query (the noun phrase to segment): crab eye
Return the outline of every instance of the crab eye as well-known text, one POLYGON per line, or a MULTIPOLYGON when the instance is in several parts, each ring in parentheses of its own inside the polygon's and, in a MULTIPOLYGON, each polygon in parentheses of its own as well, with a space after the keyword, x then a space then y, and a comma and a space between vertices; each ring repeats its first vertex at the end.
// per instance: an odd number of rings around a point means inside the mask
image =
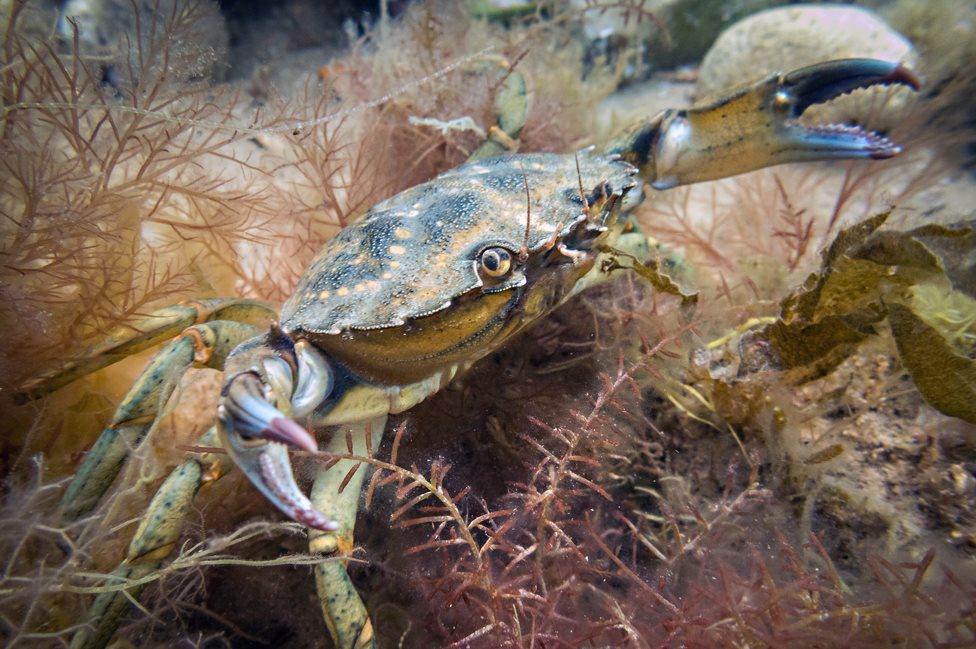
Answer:
POLYGON ((481 253, 480 260, 480 266, 483 273, 489 277, 496 278, 502 277, 508 274, 512 266, 512 254, 504 248, 498 247, 493 247, 485 250, 481 253))

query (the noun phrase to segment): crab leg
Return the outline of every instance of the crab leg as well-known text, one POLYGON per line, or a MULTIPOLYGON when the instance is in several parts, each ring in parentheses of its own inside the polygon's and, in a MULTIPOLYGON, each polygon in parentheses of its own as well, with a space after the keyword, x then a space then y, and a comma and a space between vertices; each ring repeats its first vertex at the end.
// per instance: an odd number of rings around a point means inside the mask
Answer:
MULTIPOLYGON (((280 364, 270 347, 255 345, 253 351, 244 350, 240 358, 228 360, 227 373, 230 377, 222 392, 223 398, 218 409, 218 434, 229 455, 257 489, 287 516, 306 525, 309 531, 311 553, 342 558, 350 555, 354 546, 354 532, 362 485, 369 468, 354 460, 343 459, 328 467, 319 467, 309 500, 295 482, 287 447, 316 452, 318 448, 313 438, 290 418, 306 409, 301 407, 307 387, 315 394, 328 394, 330 380, 311 390, 315 382, 330 373, 327 358, 299 343, 294 345, 297 370, 296 381, 274 379, 274 368, 280 364), (279 398, 291 393, 290 401, 279 398)), ((315 578, 324 617, 335 644, 340 649, 372 647, 373 630, 366 609, 347 573, 345 561, 325 561, 315 567, 315 578)), ((367 435, 373 432, 382 435, 390 405, 389 396, 383 389, 372 389, 374 399, 351 406, 353 417, 338 425, 325 450, 326 456, 355 455, 368 455, 367 435)), ((312 416, 322 425, 325 420, 312 416)))
POLYGON ((56 371, 30 380, 14 397, 16 402, 21 404, 44 396, 82 377, 158 344, 175 336, 191 325, 221 319, 262 326, 275 317, 276 313, 270 306, 260 301, 234 298, 212 298, 169 306, 158 310, 134 324, 114 329, 99 345, 87 351, 80 360, 73 361, 56 371))
POLYGON ((525 77, 519 72, 510 70, 496 93, 494 100, 494 108, 497 124, 489 129, 488 136, 480 146, 469 156, 468 161, 515 152, 517 148, 517 140, 525 124, 528 110, 528 101, 525 77))
POLYGON ((237 345, 255 334, 254 328, 247 324, 225 320, 218 320, 188 327, 177 337, 156 354, 125 396, 109 423, 85 458, 65 492, 61 502, 62 515, 72 520, 93 510, 114 480, 132 449, 136 447, 153 425, 186 369, 195 363, 202 366, 221 368, 229 352, 237 345))
MULTIPOLYGON (((319 470, 313 484, 311 499, 313 505, 338 523, 338 529, 333 532, 310 530, 309 550, 314 554, 333 555, 350 555, 354 548, 354 532, 363 481, 369 472, 368 467, 360 466, 353 476, 340 491, 339 487, 348 473, 357 464, 350 460, 341 460, 331 468, 319 470)), ((347 573, 345 563, 331 561, 318 564, 315 568, 315 579, 324 617, 337 649, 357 649, 374 646, 372 626, 365 607, 347 573)), ((366 441, 368 431, 381 434, 385 427, 387 417, 383 415, 368 421, 341 427, 335 433, 325 449, 326 453, 345 454, 349 452, 346 441, 346 430, 351 434, 353 455, 365 456, 368 452, 366 441)))
MULTIPOLYGON (((106 586, 140 579, 156 570, 174 549, 195 496, 201 487, 220 478, 236 464, 234 454, 207 454, 189 458, 171 472, 152 499, 129 546, 126 557, 112 575, 106 586)), ((131 392, 152 394, 171 389, 161 385, 152 377, 184 370, 195 352, 197 361, 218 369, 236 369, 228 357, 235 348, 246 350, 244 364, 261 363, 262 358, 247 352, 264 340, 264 336, 254 336, 254 328, 249 325, 227 321, 216 321, 188 328, 181 337, 157 355, 158 362, 152 362, 131 392), (182 352, 181 363, 170 362, 173 355, 182 352), (150 386, 139 390, 140 385, 150 386)), ((97 596, 87 614, 89 625, 73 637, 71 646, 77 649, 100 649, 110 642, 122 618, 145 585, 137 584, 129 588, 105 591, 97 596)), ((261 417, 278 411, 265 400, 265 411, 247 402, 246 421, 263 430, 270 423, 270 429, 264 432, 279 440, 273 444, 275 450, 286 453, 284 443, 315 450, 314 440, 296 424, 280 418, 265 422, 261 417), (280 430, 275 428, 276 422, 285 422, 280 430)), ((224 443, 218 428, 213 426, 198 441, 199 446, 215 447, 224 443)), ((291 392, 290 378, 277 377, 286 395, 291 392)), ((289 495, 299 493, 293 482, 281 488, 289 495)), ((128 412, 138 407, 140 400, 131 400, 128 412)), ((151 400, 156 404, 165 403, 165 396, 151 400)), ((106 464, 104 458, 96 464, 106 464)))
MULTIPOLYGON (((185 461, 173 470, 160 487, 151 501, 129 546, 126 557, 106 582, 106 586, 113 586, 121 582, 139 580, 157 569, 174 548, 182 532, 183 525, 196 494, 203 485, 217 480, 234 466, 227 455, 208 453, 185 461)), ((86 618, 88 625, 74 635, 70 645, 72 649, 100 649, 110 642, 122 619, 146 584, 139 584, 123 590, 107 590, 98 595, 88 610, 86 618)), ((214 426, 199 439, 199 446, 212 447, 220 443, 214 426)))
MULTIPOLYGON (((329 469, 321 469, 316 476, 311 495, 312 506, 339 524, 336 531, 310 530, 310 552, 326 554, 349 554, 354 546, 354 531, 363 480, 367 473, 367 467, 360 467, 340 492, 339 486, 355 463, 344 459, 329 469)), ((315 568, 315 578, 324 617, 336 646, 342 649, 374 646, 373 631, 366 609, 347 573, 345 565, 335 562, 324 562, 315 568)), ((527 117, 528 105, 526 82, 522 73, 510 69, 495 96, 494 105, 497 124, 490 129, 488 137, 468 160, 513 152, 527 117)), ((365 455, 367 430, 383 433, 387 417, 383 414, 368 421, 349 425, 353 442, 352 454, 365 455)), ((340 454, 347 452, 345 435, 337 431, 325 451, 340 454)))

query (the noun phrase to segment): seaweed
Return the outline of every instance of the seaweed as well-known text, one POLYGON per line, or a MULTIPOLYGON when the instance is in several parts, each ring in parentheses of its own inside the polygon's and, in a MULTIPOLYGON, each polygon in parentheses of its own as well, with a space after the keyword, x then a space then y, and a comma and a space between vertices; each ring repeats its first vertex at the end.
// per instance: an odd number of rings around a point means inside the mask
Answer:
MULTIPOLYGON (((959 116, 955 81, 949 80, 902 124, 911 155, 883 164, 783 168, 651 197, 636 217, 660 242, 660 261, 643 270, 666 291, 655 293, 631 276, 579 297, 448 389, 405 415, 358 460, 373 470, 350 564, 384 646, 963 646, 974 642, 972 428, 946 414, 971 418, 972 319, 972 230, 919 224, 925 192, 954 172, 949 154, 969 127, 959 116), (852 225, 889 207, 902 232, 852 225), (933 359, 960 364, 957 384, 930 371, 933 359), (695 314, 680 304, 692 300, 677 284, 699 287, 695 314)), ((5 388, 81 353, 112 325, 124 326, 166 302, 227 293, 281 301, 320 245, 374 203, 462 161, 478 146, 477 129, 437 128, 445 124, 491 125, 493 95, 514 65, 527 79, 533 104, 520 144, 523 150, 570 150, 587 139, 594 106, 624 75, 616 63, 587 60, 576 33, 588 13, 637 9, 635 2, 588 3, 581 9, 555 7, 512 19, 507 28, 473 19, 459 3, 420 2, 354 39, 347 53, 310 77, 295 97, 276 94, 273 81, 223 85, 160 64, 189 28, 184 11, 150 11, 155 28, 136 30, 129 49, 110 58, 132 68, 105 84, 106 56, 27 20, 33 5, 13 3, 3 37, 0 185, 5 388)), ((13 410, 5 429, 0 634, 7 644, 53 645, 67 640, 90 594, 128 587, 108 575, 148 494, 185 452, 204 452, 191 441, 212 416, 213 374, 188 375, 116 487, 113 501, 79 523, 65 526, 55 516, 61 481, 143 359, 135 357, 25 410, 13 410)), ((141 645, 320 644, 327 631, 315 608, 303 531, 278 516, 238 478, 226 477, 202 492, 174 561, 142 578, 151 584, 121 636, 141 645)), ((633 18, 656 32, 661 26, 642 6, 633 18)), ((303 458, 307 467, 348 456, 303 458)))
POLYGON ((903 362, 925 399, 944 413, 976 424, 976 412, 972 411, 975 363, 971 357, 976 307, 971 296, 976 289, 971 276, 972 225, 963 223, 953 227, 926 225, 906 232, 877 230, 889 216, 886 212, 841 231, 831 246, 824 251, 821 270, 807 279, 802 288, 784 300, 779 319, 759 332, 755 343, 767 342, 770 352, 769 365, 792 372, 794 381, 802 382, 831 370, 869 336, 877 333, 877 326, 886 318, 903 362))

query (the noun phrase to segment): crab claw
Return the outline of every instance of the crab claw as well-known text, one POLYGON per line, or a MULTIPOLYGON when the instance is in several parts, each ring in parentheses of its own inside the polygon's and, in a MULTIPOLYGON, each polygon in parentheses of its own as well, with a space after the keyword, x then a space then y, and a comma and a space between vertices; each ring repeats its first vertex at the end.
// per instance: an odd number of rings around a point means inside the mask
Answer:
POLYGON ((264 384, 256 372, 246 371, 232 377, 225 387, 218 411, 219 429, 224 445, 236 463, 259 490, 266 497, 287 516, 309 527, 327 531, 338 530, 339 524, 315 508, 299 488, 294 479, 287 446, 315 453, 318 448, 312 435, 277 409, 266 397, 264 384))
POLYGON ((783 91, 792 95, 794 103, 793 109, 797 116, 811 106, 829 101, 859 88, 864 88, 876 85, 904 85, 918 91, 921 85, 919 78, 912 72, 900 64, 874 59, 842 59, 810 66, 785 74, 779 82, 783 91))
POLYGON ((814 65, 783 74, 773 75, 718 101, 686 110, 672 110, 663 116, 652 152, 654 176, 652 185, 658 189, 730 176, 772 165, 790 162, 842 159, 885 159, 901 153, 901 147, 888 138, 856 125, 838 124, 807 126, 800 124, 800 117, 811 106, 829 101, 856 89, 880 85, 903 85, 917 90, 921 83, 914 74, 897 63, 871 59, 844 59, 814 65))

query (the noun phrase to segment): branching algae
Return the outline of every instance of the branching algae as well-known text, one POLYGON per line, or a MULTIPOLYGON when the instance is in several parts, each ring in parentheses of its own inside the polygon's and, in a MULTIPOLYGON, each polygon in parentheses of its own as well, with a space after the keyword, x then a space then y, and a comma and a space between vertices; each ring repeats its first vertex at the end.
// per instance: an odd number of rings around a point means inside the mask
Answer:
MULTIPOLYGON (((775 281, 729 258, 734 246, 688 222, 652 218, 690 194, 657 195, 643 181, 662 189, 792 160, 888 157, 898 152, 893 140, 855 128, 815 129, 794 123, 806 107, 872 82, 916 84, 913 76, 891 62, 843 60, 770 77, 715 103, 647 118, 599 153, 541 154, 510 151, 572 151, 587 138, 581 115, 614 85, 610 68, 590 68, 582 84, 582 53, 571 27, 601 6, 529 14, 504 27, 473 21, 460 6, 426 3, 368 35, 295 105, 216 89, 167 65, 167 47, 199 15, 177 3, 167 12, 141 13, 154 27, 134 30, 136 58, 101 56, 15 29, 23 4, 9 12, 4 74, 4 249, 10 342, 5 381, 25 399, 68 388, 17 410, 5 460, 12 472, 5 512, 2 630, 10 644, 70 641, 76 646, 103 646, 138 600, 136 622, 121 632, 143 644, 268 641, 423 646, 783 646, 965 643, 972 640, 970 574, 934 566, 952 558, 940 548, 899 563, 887 546, 868 556, 852 537, 861 530, 895 540, 905 531, 880 498, 858 506, 858 490, 830 473, 863 449, 835 430, 808 440, 805 421, 840 421, 900 404, 941 427, 951 416, 972 421, 972 232, 967 225, 879 229, 887 214, 850 226, 850 213, 865 194, 885 188, 877 167, 848 167, 831 210, 797 207, 801 173, 817 185, 817 171, 784 170, 727 184, 775 218, 741 232, 740 243, 776 242, 775 281), (57 432, 111 414, 99 380, 77 377, 163 342, 75 473, 57 432), (820 270, 784 300, 785 286, 809 270, 817 235, 829 242, 820 270), (46 450, 71 481, 52 484, 24 451, 46 450), (259 493, 300 524, 260 522, 276 516, 259 493), (851 377, 841 397, 829 384, 847 371, 851 377), (228 475, 235 461, 257 488, 228 475), (326 430, 321 452, 305 424, 326 430), (77 341, 110 341, 80 354, 77 341), (36 367, 22 363, 26 350, 37 350, 36 367), (885 358, 864 372, 866 353, 885 358), (292 295, 282 312, 266 304, 292 295), (127 74, 105 74, 124 60, 127 74), (822 389, 810 407, 801 395, 822 389), (715 263, 696 265, 701 250, 715 263)), ((965 428, 938 437, 926 467, 919 435, 903 448, 936 492, 938 468, 950 463, 951 488, 968 495, 965 428)), ((942 523, 965 535, 966 500, 950 509, 931 497, 942 523)), ((906 198, 942 167, 932 165, 901 185, 906 198)), ((146 364, 141 358, 127 370, 106 369, 120 384, 146 364)))

